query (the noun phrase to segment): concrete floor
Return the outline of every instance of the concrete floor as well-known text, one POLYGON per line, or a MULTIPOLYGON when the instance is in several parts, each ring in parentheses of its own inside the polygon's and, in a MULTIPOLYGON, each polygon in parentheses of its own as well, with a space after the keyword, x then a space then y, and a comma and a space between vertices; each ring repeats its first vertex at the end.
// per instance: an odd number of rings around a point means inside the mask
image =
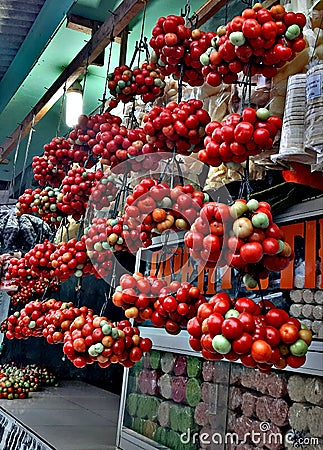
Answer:
POLYGON ((82 382, 65 381, 60 383, 60 387, 50 387, 41 392, 30 393, 30 398, 21 400, 0 400, 0 406, 16 417, 21 422, 26 425, 58 450, 106 450, 115 449, 116 434, 120 396, 82 382))

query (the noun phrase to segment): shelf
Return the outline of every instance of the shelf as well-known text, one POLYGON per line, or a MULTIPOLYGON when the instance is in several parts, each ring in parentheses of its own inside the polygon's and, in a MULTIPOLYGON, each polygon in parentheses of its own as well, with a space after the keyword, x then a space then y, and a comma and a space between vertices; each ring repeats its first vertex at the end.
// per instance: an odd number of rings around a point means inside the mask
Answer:
POLYGON ((118 444, 119 446, 118 448, 129 450, 169 450, 168 448, 139 434, 128 428, 122 426, 122 431, 120 441, 118 444))
MULTIPOLYGON (((148 327, 140 327, 140 335, 143 337, 148 337, 152 340, 154 349, 162 351, 194 356, 200 356, 200 353, 193 351, 189 345, 189 335, 186 330, 182 330, 177 336, 169 335, 164 329, 160 329, 148 327)), ((313 341, 307 354, 307 359, 305 365, 296 369, 289 368, 285 371, 289 371, 312 375, 323 376, 323 341, 313 341)), ((223 362, 228 362, 230 361, 223 360, 223 362)), ((235 362, 239 364, 239 361, 235 362)))

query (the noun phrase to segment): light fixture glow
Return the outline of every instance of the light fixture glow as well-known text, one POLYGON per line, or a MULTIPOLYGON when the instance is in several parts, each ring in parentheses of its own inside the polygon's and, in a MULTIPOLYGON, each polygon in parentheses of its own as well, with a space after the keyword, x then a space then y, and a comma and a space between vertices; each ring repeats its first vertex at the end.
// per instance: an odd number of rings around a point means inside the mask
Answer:
POLYGON ((66 123, 68 127, 73 127, 77 124, 79 116, 82 114, 83 108, 83 91, 82 86, 79 81, 75 81, 66 91, 66 123))

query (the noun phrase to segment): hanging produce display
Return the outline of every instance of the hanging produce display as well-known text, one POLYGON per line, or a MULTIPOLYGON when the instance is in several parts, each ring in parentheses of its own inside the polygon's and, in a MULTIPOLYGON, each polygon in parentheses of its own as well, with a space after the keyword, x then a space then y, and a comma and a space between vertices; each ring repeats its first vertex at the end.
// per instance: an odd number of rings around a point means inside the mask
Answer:
POLYGON ((16 205, 18 216, 26 214, 34 214, 39 215, 42 220, 51 226, 56 227, 58 226, 65 215, 63 212, 58 209, 57 203, 62 202, 63 196, 59 188, 48 186, 44 189, 38 188, 34 190, 30 189, 26 189, 24 193, 18 198, 18 202, 16 205))
POLYGON ((126 367, 130 367, 140 360, 144 352, 148 352, 152 346, 150 339, 140 337, 139 329, 131 326, 129 320, 124 320, 115 325, 105 317, 94 315, 93 311, 85 306, 78 308, 74 306, 72 302, 68 303, 51 299, 44 302, 34 301, 27 304, 22 310, 11 315, 1 324, 1 329, 6 335, 7 339, 25 339, 31 336, 36 337, 45 337, 49 345, 64 342, 63 352, 73 363, 78 368, 85 367, 86 364, 93 364, 96 360, 101 368, 107 367, 112 363, 120 363, 126 367))
POLYGON ((241 163, 245 161, 249 156, 254 156, 272 147, 275 138, 282 126, 282 120, 277 116, 272 116, 267 108, 260 108, 257 110, 247 107, 242 110, 241 115, 234 113, 229 115, 220 123, 216 121, 211 122, 205 127, 206 136, 204 143, 205 148, 199 151, 198 156, 201 161, 212 166, 219 166, 222 162, 226 163, 230 162, 241 163))
POLYGON ((221 27, 220 32, 216 38, 212 40, 212 45, 201 57, 203 67, 202 72, 205 77, 206 82, 213 86, 217 86, 224 82, 230 84, 237 80, 237 74, 243 70, 246 74, 254 75, 258 73, 270 78, 277 74, 277 69, 283 67, 287 62, 294 59, 297 52, 301 52, 306 47, 306 42, 303 38, 302 31, 306 23, 306 17, 301 13, 287 12, 282 5, 275 5, 269 11, 259 3, 252 8, 245 9, 240 16, 236 16, 226 24, 225 28, 221 27))
POLYGON ((207 267, 220 267, 227 265, 236 269, 242 274, 245 285, 250 288, 254 288, 259 284, 259 279, 266 278, 270 271, 280 271, 286 268, 294 256, 290 245, 284 241, 283 233, 277 225, 273 222, 270 205, 266 202, 259 202, 253 198, 248 201, 239 198, 230 206, 213 202, 204 204, 198 217, 184 237, 184 241, 190 250, 191 256, 207 267))
POLYGON ((233 361, 240 359, 241 363, 248 367, 256 367, 262 372, 268 373, 273 365, 281 370, 288 365, 293 368, 301 367, 306 362, 306 354, 312 339, 312 333, 307 329, 295 318, 291 318, 285 310, 276 308, 269 301, 257 303, 248 298, 231 299, 225 292, 220 292, 212 297, 209 301, 198 308, 197 315, 188 321, 187 328, 190 335, 190 346, 197 351, 202 351, 202 355, 205 359, 214 360, 220 360, 224 358, 233 361))
POLYGON ((192 152, 197 152, 200 148, 205 134, 204 130, 206 125, 210 122, 210 117, 207 111, 202 108, 203 104, 201 100, 192 99, 185 102, 183 101, 178 104, 175 102, 171 102, 164 108, 156 105, 143 119, 144 123, 143 129, 146 135, 148 143, 144 153, 162 152, 173 151, 174 147, 176 152, 181 154, 188 155, 192 152))
POLYGON ((121 101, 127 103, 135 99, 138 94, 144 103, 152 102, 157 98, 163 95, 165 86, 164 75, 161 74, 159 69, 152 63, 145 62, 140 67, 136 67, 132 69, 126 65, 121 66, 114 69, 113 73, 109 74, 109 78, 108 85, 111 95, 113 95, 117 101, 121 101))
MULTIPOLYGON (((44 337, 49 344, 63 343, 63 352, 77 368, 96 362, 102 369, 115 362, 131 368, 152 346, 150 339, 142 338, 135 324, 149 320, 152 326, 165 329, 168 334, 176 335, 187 327, 191 348, 207 360, 240 360, 242 364, 266 373, 272 368, 301 367, 305 362, 312 333, 285 311, 263 300, 258 304, 247 298, 231 299, 227 293, 219 292, 208 300, 200 288, 187 281, 175 281, 173 273, 169 283, 160 267, 168 255, 169 232, 185 232, 184 243, 193 259, 203 268, 231 267, 239 289, 242 280, 248 289, 260 288, 260 282, 272 272, 279 272, 286 268, 294 256, 291 246, 286 242, 282 230, 274 223, 270 205, 250 198, 249 158, 271 149, 282 127, 282 120, 268 109, 251 107, 251 77, 257 73, 270 78, 307 45, 302 35, 306 20, 304 14, 288 12, 279 4, 269 10, 257 3, 212 33, 186 26, 189 15, 160 17, 153 29, 149 44, 153 49, 152 59, 132 68, 132 64, 117 67, 107 76, 107 86, 114 98, 109 103, 110 110, 120 101, 133 104, 126 121, 108 112, 91 115, 82 114, 67 138, 56 137, 44 146, 44 154, 33 158, 34 178, 41 187, 24 191, 17 204, 18 216, 37 215, 54 229, 66 227, 66 241, 54 245, 49 238, 37 244, 21 258, 10 261, 7 277, 20 286, 12 298, 12 305, 24 307, 10 315, 1 325, 8 339, 25 339, 30 336, 44 337), (196 153, 206 169, 226 163, 241 168, 241 162, 245 165, 238 200, 212 202, 199 186, 184 182, 180 166, 191 153, 196 153), (124 310, 126 319, 116 324, 87 306, 77 307, 71 302, 63 302, 47 297, 73 275, 79 279, 88 275, 110 280, 109 301, 124 310), (221 121, 212 120, 200 99, 182 100, 183 83, 200 87, 205 82, 213 87, 237 82, 242 88, 240 112, 232 112, 221 121), (164 245, 154 275, 141 274, 122 273, 116 288, 116 256, 150 247, 155 236, 164 236, 164 245), (178 79, 178 101, 153 103, 166 92, 166 76, 178 79), (135 115, 135 97, 140 97, 146 108, 141 124, 135 115), (69 216, 80 223, 76 238, 68 239, 69 216), (158 171, 161 158, 167 165, 158 180, 150 177, 158 171), (88 226, 83 229, 86 211, 89 217, 88 226), (170 173, 170 182, 165 182, 167 168, 170 173)), ((185 379, 186 367, 179 358, 171 368, 179 379, 175 382, 167 381, 167 389, 175 402, 186 401, 191 408, 196 407, 202 399, 199 382, 185 379)), ((161 366, 169 364, 165 356, 161 366)), ((139 382, 144 383, 144 374, 139 382)))

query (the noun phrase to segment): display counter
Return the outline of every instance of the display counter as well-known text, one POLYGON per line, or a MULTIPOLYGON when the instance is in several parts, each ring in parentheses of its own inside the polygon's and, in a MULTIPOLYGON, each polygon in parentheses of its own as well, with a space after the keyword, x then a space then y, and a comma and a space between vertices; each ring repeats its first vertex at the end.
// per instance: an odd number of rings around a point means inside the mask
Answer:
MULTIPOLYGON (((323 352, 322 329, 316 325, 323 320, 312 316, 306 318, 302 313, 307 309, 298 308, 300 321, 307 320, 307 325, 312 328, 314 339, 307 354, 306 363, 298 369, 273 370, 269 375, 245 367, 238 362, 220 361, 207 361, 190 348, 188 331, 184 330, 174 337, 164 330, 153 327, 148 323, 140 327, 141 336, 150 338, 154 343, 152 352, 130 370, 125 370, 119 417, 117 446, 123 450, 171 448, 175 450, 214 449, 291 449, 297 447, 314 450, 322 448, 323 431, 321 425, 323 418, 323 352)), ((319 199, 295 206, 274 220, 282 227, 295 252, 295 264, 263 282, 263 292, 240 290, 241 295, 256 298, 262 295, 292 313, 295 300, 301 305, 321 306, 322 270, 323 227, 322 212, 319 199)), ((234 288, 232 273, 221 270, 200 272, 193 264, 183 269, 175 270, 174 277, 196 282, 208 298, 220 289, 230 293, 234 288)), ((155 273, 158 259, 155 253, 161 250, 163 242, 156 240, 148 250, 143 250, 138 258, 136 270, 144 268, 146 274, 155 273)), ((181 237, 172 237, 167 245, 172 248, 175 262, 159 264, 161 276, 168 276, 177 266, 176 257, 185 262, 185 248, 181 242, 181 237)))

